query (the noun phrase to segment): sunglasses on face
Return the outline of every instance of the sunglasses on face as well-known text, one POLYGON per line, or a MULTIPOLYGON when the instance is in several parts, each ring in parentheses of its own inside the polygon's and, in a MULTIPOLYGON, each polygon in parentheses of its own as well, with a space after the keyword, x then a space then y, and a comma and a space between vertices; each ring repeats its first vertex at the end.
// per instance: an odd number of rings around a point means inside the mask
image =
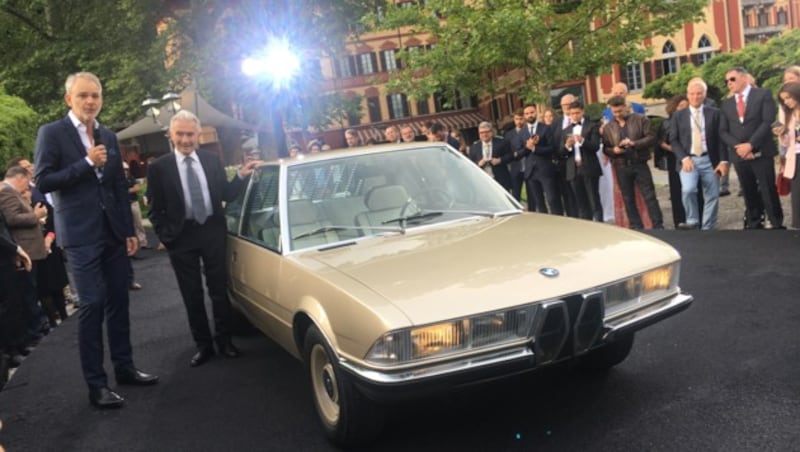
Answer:
POLYGON ((731 78, 726 78, 726 82, 733 83, 731 82, 736 82, 736 77, 729 77, 731 78))

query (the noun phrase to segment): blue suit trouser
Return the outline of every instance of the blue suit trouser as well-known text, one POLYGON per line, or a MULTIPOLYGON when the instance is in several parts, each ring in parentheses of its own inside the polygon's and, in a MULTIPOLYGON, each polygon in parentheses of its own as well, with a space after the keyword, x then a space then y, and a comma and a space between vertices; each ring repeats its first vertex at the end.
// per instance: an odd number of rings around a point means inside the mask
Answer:
POLYGON ((85 380, 90 388, 107 386, 107 377, 104 370, 103 325, 105 320, 111 360, 115 369, 125 368, 133 365, 130 338, 128 281, 129 263, 124 242, 117 241, 107 230, 106 239, 97 243, 83 246, 70 246, 65 249, 80 300, 78 315, 78 330, 80 358, 85 380))

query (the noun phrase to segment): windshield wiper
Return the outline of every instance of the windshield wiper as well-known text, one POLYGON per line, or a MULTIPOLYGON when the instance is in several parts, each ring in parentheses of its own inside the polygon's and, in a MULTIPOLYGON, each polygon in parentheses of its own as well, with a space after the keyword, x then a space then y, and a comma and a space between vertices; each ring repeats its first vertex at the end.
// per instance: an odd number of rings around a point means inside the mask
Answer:
POLYGON ((367 229, 380 230, 392 232, 403 232, 402 228, 396 227, 387 227, 365 226, 346 226, 330 225, 328 226, 323 226, 297 235, 292 237, 291 240, 296 240, 320 234, 322 233, 333 232, 348 230, 357 230, 359 231, 367 229))
POLYGON ((522 212, 518 210, 510 210, 493 212, 493 211, 466 210, 445 210, 440 213, 451 213, 464 214, 472 216, 479 216, 491 218, 495 218, 508 215, 520 213, 522 212))
POLYGON ((381 224, 387 224, 397 222, 405 223, 405 222, 424 219, 431 218, 443 215, 443 212, 439 211, 430 211, 428 212, 419 212, 415 214, 408 216, 399 217, 387 220, 382 222, 381 224))
POLYGON ((323 226, 303 233, 301 233, 291 238, 295 240, 312 236, 323 233, 352 229, 351 227, 341 226, 323 226))

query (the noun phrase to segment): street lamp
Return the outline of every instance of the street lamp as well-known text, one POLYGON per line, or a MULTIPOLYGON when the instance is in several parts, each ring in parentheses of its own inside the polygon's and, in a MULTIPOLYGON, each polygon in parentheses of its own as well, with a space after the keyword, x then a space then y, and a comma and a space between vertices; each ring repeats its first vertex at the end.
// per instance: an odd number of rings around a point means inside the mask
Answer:
POLYGON ((143 101, 141 105, 145 110, 145 115, 151 118, 155 124, 159 125, 162 131, 164 131, 167 139, 170 151, 173 151, 173 145, 168 135, 168 125, 164 123, 176 113, 181 110, 180 100, 181 96, 174 92, 166 92, 159 101, 159 99, 149 97, 143 101), (163 118, 164 122, 161 121, 163 112, 161 106, 165 111, 171 114, 167 118, 163 118))

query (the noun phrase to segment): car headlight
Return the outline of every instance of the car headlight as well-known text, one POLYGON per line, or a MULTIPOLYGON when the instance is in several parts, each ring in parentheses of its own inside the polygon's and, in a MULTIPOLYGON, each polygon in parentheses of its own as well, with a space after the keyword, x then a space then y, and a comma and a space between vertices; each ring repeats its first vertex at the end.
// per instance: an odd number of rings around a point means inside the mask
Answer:
POLYGON ((668 296, 676 291, 678 285, 679 263, 675 263, 663 266, 615 283, 605 288, 605 310, 607 315, 639 305, 648 303, 668 296))
POLYGON ((405 364, 428 358, 434 358, 481 348, 487 348, 523 340, 528 337, 536 305, 512 309, 434 324, 393 331, 383 335, 373 345, 365 358, 368 362, 380 365, 393 364, 405 364))

